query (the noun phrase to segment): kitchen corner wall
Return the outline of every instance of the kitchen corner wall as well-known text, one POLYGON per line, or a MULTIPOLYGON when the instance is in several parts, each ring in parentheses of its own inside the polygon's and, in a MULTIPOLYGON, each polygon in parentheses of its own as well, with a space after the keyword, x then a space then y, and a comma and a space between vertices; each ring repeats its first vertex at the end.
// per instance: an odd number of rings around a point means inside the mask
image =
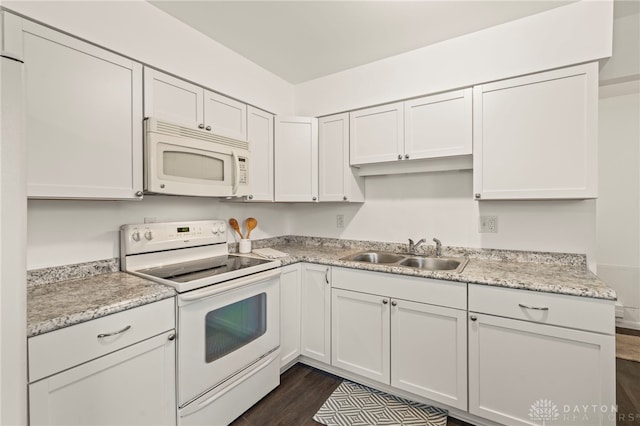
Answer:
MULTIPOLYGON (((471 171, 368 177, 365 204, 239 204, 198 198, 146 196, 140 201, 70 201, 30 200, 28 208, 28 269, 118 257, 118 227, 126 223, 142 223, 145 217, 154 217, 159 221, 235 217, 240 221, 250 215, 260 220, 254 238, 291 234, 402 242, 408 238, 437 237, 446 245, 527 250, 586 253, 592 262, 595 243, 595 205, 593 201, 497 202, 475 202, 472 197, 472 176, 471 171), (480 214, 498 215, 498 234, 481 234, 477 231, 480 214), (345 214, 345 229, 336 229, 337 213, 345 214)), ((447 42, 332 76, 300 85, 296 89, 297 112, 315 115, 453 88, 446 85, 469 84, 481 80, 528 72, 537 67, 543 68, 608 55, 611 14, 611 2, 580 2, 454 40, 454 53, 445 54, 447 42), (487 39, 501 40, 520 49, 515 57, 497 55, 499 44, 478 50, 487 39), (531 50, 543 49, 546 42, 539 45, 541 35, 555 49, 531 55, 531 50), (560 48, 552 37, 566 37, 573 41, 560 48), (435 62, 430 54, 432 48, 439 52, 435 62), (428 70, 445 70, 438 75, 428 70), (449 72, 457 64, 458 73, 449 72)), ((164 70, 192 80, 279 114, 290 114, 293 110, 294 91, 292 86, 143 1, 111 2, 53 2, 4 2, 5 7, 164 70)))
POLYGON ((445 246, 454 246, 579 253, 587 254, 592 267, 595 238, 595 204, 594 200, 580 201, 512 201, 478 202, 473 200, 472 181, 472 171, 457 171, 366 177, 366 202, 362 204, 344 204, 294 205, 290 212, 293 217, 291 228, 292 234, 352 239, 368 239, 395 242, 406 242, 408 238, 416 239, 425 238, 432 244, 432 238, 438 237, 445 246), (479 215, 498 215, 498 233, 479 233, 479 215), (345 226, 342 230, 336 227, 336 214, 345 214, 345 226))
MULTIPOLYGON (((290 234, 291 216, 288 212, 286 205, 236 203, 206 198, 161 196, 145 195, 141 201, 29 200, 28 211, 27 270, 119 257, 119 227, 124 224, 144 223, 145 218, 152 218, 159 222, 211 219, 225 219, 235 217, 241 224, 248 217, 258 218, 258 226, 252 233, 252 238, 257 239, 290 234)), ((229 229, 227 235, 230 242, 239 240, 236 233, 229 229)))

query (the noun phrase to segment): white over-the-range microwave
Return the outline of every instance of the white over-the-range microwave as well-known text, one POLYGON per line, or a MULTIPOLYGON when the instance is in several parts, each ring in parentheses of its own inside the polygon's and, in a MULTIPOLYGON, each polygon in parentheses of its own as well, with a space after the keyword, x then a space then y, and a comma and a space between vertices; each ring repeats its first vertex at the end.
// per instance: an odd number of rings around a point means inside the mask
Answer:
POLYGON ((148 117, 145 121, 144 156, 144 192, 161 194, 212 197, 237 197, 249 194, 249 171, 250 151, 248 142, 235 139, 201 130, 188 128, 172 123, 148 117))

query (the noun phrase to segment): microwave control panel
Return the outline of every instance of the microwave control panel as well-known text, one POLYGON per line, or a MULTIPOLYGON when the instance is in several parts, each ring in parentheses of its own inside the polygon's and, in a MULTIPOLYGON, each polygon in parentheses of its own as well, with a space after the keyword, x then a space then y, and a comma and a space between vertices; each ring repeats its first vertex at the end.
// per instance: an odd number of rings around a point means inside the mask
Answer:
POLYGON ((248 184, 248 159, 244 157, 240 157, 238 158, 239 168, 239 184, 243 184, 244 185, 248 184))

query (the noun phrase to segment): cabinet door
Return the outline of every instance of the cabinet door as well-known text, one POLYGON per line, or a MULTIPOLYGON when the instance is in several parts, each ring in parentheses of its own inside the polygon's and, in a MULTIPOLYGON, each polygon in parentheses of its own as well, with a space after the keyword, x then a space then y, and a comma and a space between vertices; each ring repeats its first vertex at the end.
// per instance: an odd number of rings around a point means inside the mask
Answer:
POLYGON ((29 385, 30 415, 31 426, 44 425, 176 425, 175 387, 175 340, 168 340, 175 331, 170 331, 65 371, 29 385))
POLYGON ((345 113, 321 118, 318 122, 319 140, 318 144, 319 156, 319 201, 355 201, 360 202, 364 201, 364 179, 357 176, 357 169, 350 166, 349 161, 349 113, 345 113))
POLYGON ((474 150, 473 154, 474 190, 476 199, 528 199, 595 198, 597 194, 597 129, 598 75, 597 62, 474 87, 474 150))
POLYGON ((310 264, 302 264, 302 273, 301 336, 301 354, 330 365, 331 359, 331 284, 331 268, 327 266, 310 264))
POLYGON ((213 133, 244 141, 247 141, 247 105, 209 90, 204 90, 204 111, 205 129, 213 133))
POLYGON ((306 117, 276 117, 275 128, 275 201, 304 201, 308 202, 317 201, 318 193, 318 122, 316 118, 306 117))
POLYGON ((248 118, 247 135, 250 146, 251 156, 249 167, 250 195, 245 198, 249 201, 274 201, 274 117, 273 115, 250 106, 248 108, 248 118))
POLYGON ((404 155, 404 117, 403 102, 391 104, 350 112, 350 164, 355 165, 394 161, 402 159, 404 155))
POLYGON ((332 365, 377 381, 386 384, 390 384, 390 341, 389 298, 381 296, 367 294, 338 289, 332 289, 332 365))
POLYGON ((142 66, 128 59, 26 20, 23 22, 22 39, 25 79, 28 196, 40 198, 92 198, 119 199, 136 198, 142 195, 142 66))
POLYGON ((301 328, 301 268, 300 264, 294 264, 282 268, 282 273, 280 279, 280 307, 281 311, 280 320, 280 353, 281 359, 280 366, 283 367, 296 359, 300 354, 301 328))
POLYGON ((465 410, 467 409, 467 315, 466 311, 432 305, 392 299, 391 306, 391 385, 415 394, 465 410))
POLYGON ((145 66, 144 71, 144 116, 160 119, 192 128, 204 128, 203 96, 204 92, 203 88, 183 80, 171 76, 145 66))
POLYGON ((405 124, 405 158, 414 159, 435 158, 462 155, 470 155, 472 151, 472 89, 468 88, 442 94, 429 96, 404 102, 405 124))
POLYGON ((547 421, 551 424, 615 425, 615 414, 610 412, 615 402, 615 336, 604 335, 474 313, 470 313, 469 330, 469 412, 503 424, 516 425, 527 425, 547 421), (606 412, 600 413, 603 406, 606 412))

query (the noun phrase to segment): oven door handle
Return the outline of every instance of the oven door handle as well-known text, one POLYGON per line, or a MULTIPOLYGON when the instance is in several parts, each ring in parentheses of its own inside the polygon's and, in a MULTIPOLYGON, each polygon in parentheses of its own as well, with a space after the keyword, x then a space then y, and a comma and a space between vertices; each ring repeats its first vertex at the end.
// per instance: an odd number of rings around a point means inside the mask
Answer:
POLYGON ((229 282, 230 286, 223 289, 219 288, 227 283, 218 284, 184 294, 180 294, 179 297, 180 302, 189 302, 206 298, 213 295, 221 294, 224 292, 260 282, 268 280, 281 274, 280 268, 275 269, 263 272, 243 278, 234 279, 229 282))
POLYGON ((231 153, 232 157, 232 161, 234 165, 234 173, 232 189, 232 193, 234 196, 237 192, 239 185, 240 176, 240 172, 239 159, 234 150, 233 152, 233 149, 231 153))

